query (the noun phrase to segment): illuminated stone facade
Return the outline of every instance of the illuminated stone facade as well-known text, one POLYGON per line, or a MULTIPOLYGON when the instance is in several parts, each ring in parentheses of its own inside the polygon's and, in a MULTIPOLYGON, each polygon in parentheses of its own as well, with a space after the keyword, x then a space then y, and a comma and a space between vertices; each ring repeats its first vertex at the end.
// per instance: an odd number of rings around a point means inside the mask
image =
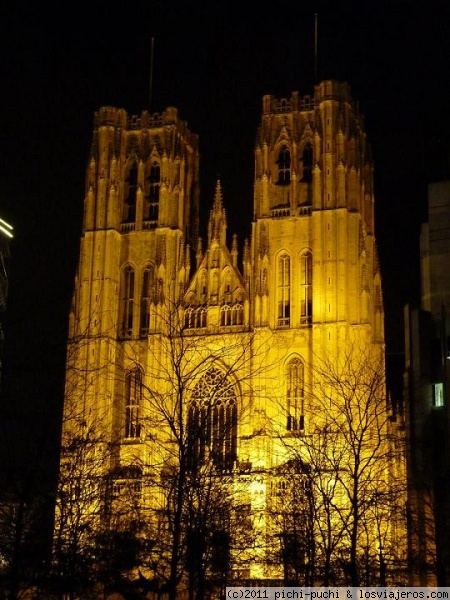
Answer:
POLYGON ((322 581, 325 570, 334 582, 372 572, 373 581, 399 574, 404 556, 404 459, 402 433, 387 404, 384 377, 384 320, 381 281, 374 231, 373 166, 362 119, 345 83, 325 81, 316 86, 313 96, 302 97, 296 92, 282 101, 265 95, 256 139, 253 217, 250 240, 227 239, 226 199, 217 181, 204 245, 198 235, 199 163, 198 141, 172 107, 157 115, 129 116, 124 110, 106 107, 96 113, 92 148, 87 173, 83 231, 70 325, 63 440, 84 430, 99 434, 97 454, 115 448, 97 470, 115 474, 106 501, 109 523, 113 523, 124 489, 131 490, 148 523, 148 531, 155 530, 167 504, 167 480, 181 469, 187 482, 207 464, 239 508, 235 529, 242 539, 229 541, 228 578, 322 581), (332 568, 324 566, 323 529, 327 514, 333 524, 332 568), (353 428, 362 438, 358 458, 345 446, 343 432, 353 428), (377 504, 376 498, 387 498, 394 485, 396 514, 387 500, 377 504), (364 481, 355 498, 348 484, 364 481), (366 472, 355 473, 355 462, 366 464, 366 472), (358 562, 358 575, 349 571, 358 562), (350 542, 352 526, 356 543, 350 542))

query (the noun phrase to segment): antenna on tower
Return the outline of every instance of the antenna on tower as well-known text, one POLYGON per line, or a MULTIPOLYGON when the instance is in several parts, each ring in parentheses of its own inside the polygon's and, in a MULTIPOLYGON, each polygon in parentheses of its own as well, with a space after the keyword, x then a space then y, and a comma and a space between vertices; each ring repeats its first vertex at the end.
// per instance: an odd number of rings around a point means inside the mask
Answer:
POLYGON ((153 80, 153 70, 154 48, 154 39, 152 36, 151 40, 151 44, 150 65, 150 74, 149 95, 149 112, 151 113, 152 94, 153 80))
POLYGON ((318 82, 318 27, 318 15, 319 14, 315 13, 314 18, 314 71, 314 76, 315 84, 319 83, 318 82))

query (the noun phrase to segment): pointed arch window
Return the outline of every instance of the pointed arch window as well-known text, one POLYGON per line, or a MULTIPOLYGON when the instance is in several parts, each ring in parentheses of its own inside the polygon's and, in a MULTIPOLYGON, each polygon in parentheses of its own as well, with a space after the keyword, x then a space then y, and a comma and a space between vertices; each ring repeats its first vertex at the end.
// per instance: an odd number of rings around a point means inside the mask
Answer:
POLYGON ((313 161, 313 148, 311 143, 307 142, 303 150, 302 157, 302 166, 303 170, 301 182, 309 183, 312 181, 313 161))
POLYGON ((136 163, 134 160, 127 170, 125 178, 125 199, 123 220, 128 223, 135 222, 136 218, 136 202, 138 182, 138 168, 136 163))
POLYGON ((277 161, 278 167, 278 179, 277 184, 281 185, 290 184, 291 166, 291 155, 290 150, 285 144, 280 150, 277 161))
POLYGON ((294 358, 287 364, 287 431, 303 431, 305 426, 304 417, 304 365, 300 358, 294 358))
POLYGON ((302 325, 310 325, 312 321, 312 255, 310 251, 306 251, 301 255, 300 260, 300 321, 302 325))
POLYGON ((218 369, 213 367, 207 371, 194 388, 189 409, 188 425, 189 435, 192 450, 191 455, 193 466, 197 466, 210 457, 219 471, 224 472, 232 472, 237 456, 237 399, 232 385, 226 376, 218 369))
POLYGON ((220 314, 221 317, 220 322, 221 326, 225 326, 242 325, 243 321, 243 308, 242 303, 238 302, 232 305, 228 304, 222 304, 220 314))
POLYGON ((235 303, 232 308, 233 320, 233 324, 236 325, 242 325, 243 323, 243 305, 239 302, 235 303))
POLYGON ((187 307, 185 311, 184 316, 184 323, 185 329, 190 329, 194 327, 193 322, 194 324, 194 315, 195 309, 191 307, 187 307))
POLYGON ((160 184, 161 180, 160 175, 160 164, 155 160, 151 165, 148 171, 148 175, 146 178, 146 193, 145 198, 146 202, 145 207, 144 220, 156 221, 158 218, 160 191, 160 184))
POLYGON ((229 304, 225 304, 221 306, 220 314, 221 316, 221 326, 228 326, 232 324, 231 315, 231 307, 229 304))
POLYGON ((149 264, 143 269, 142 276, 141 301, 140 304, 140 335, 145 336, 149 333, 150 321, 150 309, 151 299, 155 292, 155 271, 153 265, 149 264))
POLYGON ((191 329, 206 328, 207 322, 207 312, 205 306, 201 306, 197 307, 188 307, 185 311, 185 329, 191 329))
POLYGON ((289 326, 290 322, 290 258, 287 254, 283 254, 278 260, 277 269, 278 267, 277 282, 277 293, 278 313, 277 326, 289 326))
POLYGON ((125 438, 139 438, 141 434, 140 413, 142 404, 143 382, 143 377, 142 370, 138 367, 126 372, 125 385, 125 438))
POLYGON ((126 266, 122 273, 121 312, 121 325, 120 336, 128 338, 132 336, 133 330, 134 307, 135 289, 135 270, 130 266, 126 266))
POLYGON ((207 312, 205 307, 201 306, 196 309, 196 324, 197 328, 205 328, 207 323, 207 312))

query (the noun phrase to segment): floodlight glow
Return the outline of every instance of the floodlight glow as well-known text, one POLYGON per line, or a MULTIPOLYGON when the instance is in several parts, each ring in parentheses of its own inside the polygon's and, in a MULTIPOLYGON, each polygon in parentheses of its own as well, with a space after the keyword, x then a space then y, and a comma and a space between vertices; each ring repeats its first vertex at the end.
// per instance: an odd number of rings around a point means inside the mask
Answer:
POLYGON ((0 218, 0 232, 4 233, 7 237, 13 238, 13 234, 12 233, 13 227, 5 221, 4 220, 0 218))

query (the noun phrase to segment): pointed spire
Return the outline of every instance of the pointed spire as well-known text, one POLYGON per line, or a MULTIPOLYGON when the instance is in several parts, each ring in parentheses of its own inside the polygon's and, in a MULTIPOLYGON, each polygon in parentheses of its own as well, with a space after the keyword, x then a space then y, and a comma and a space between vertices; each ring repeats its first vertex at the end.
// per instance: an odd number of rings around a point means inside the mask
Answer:
POLYGON ((250 247, 248 239, 246 238, 244 241, 243 259, 244 263, 248 263, 250 260, 250 247))
POLYGON ((202 238, 198 237, 196 253, 196 266, 197 270, 199 268, 203 258, 202 242, 202 238))
POLYGON ((234 234, 232 240, 232 246, 231 253, 232 257, 233 265, 236 269, 237 265, 238 259, 238 239, 237 234, 234 234))
POLYGON ((245 287, 248 294, 250 293, 251 264, 250 260, 251 258, 250 252, 250 248, 249 239, 244 239, 243 259, 244 275, 245 283, 245 287))
POLYGON ((216 183, 214 202, 213 210, 221 211, 223 207, 222 198, 222 196, 221 183, 219 178, 216 183))
POLYGON ((213 207, 210 212, 210 217, 208 227, 208 246, 214 238, 222 245, 226 245, 226 230, 227 226, 225 209, 223 208, 221 184, 218 178, 216 185, 213 207))
POLYGON ((184 263, 185 261, 185 267, 187 272, 190 273, 191 267, 191 252, 190 245, 187 243, 185 246, 185 258, 184 263))

